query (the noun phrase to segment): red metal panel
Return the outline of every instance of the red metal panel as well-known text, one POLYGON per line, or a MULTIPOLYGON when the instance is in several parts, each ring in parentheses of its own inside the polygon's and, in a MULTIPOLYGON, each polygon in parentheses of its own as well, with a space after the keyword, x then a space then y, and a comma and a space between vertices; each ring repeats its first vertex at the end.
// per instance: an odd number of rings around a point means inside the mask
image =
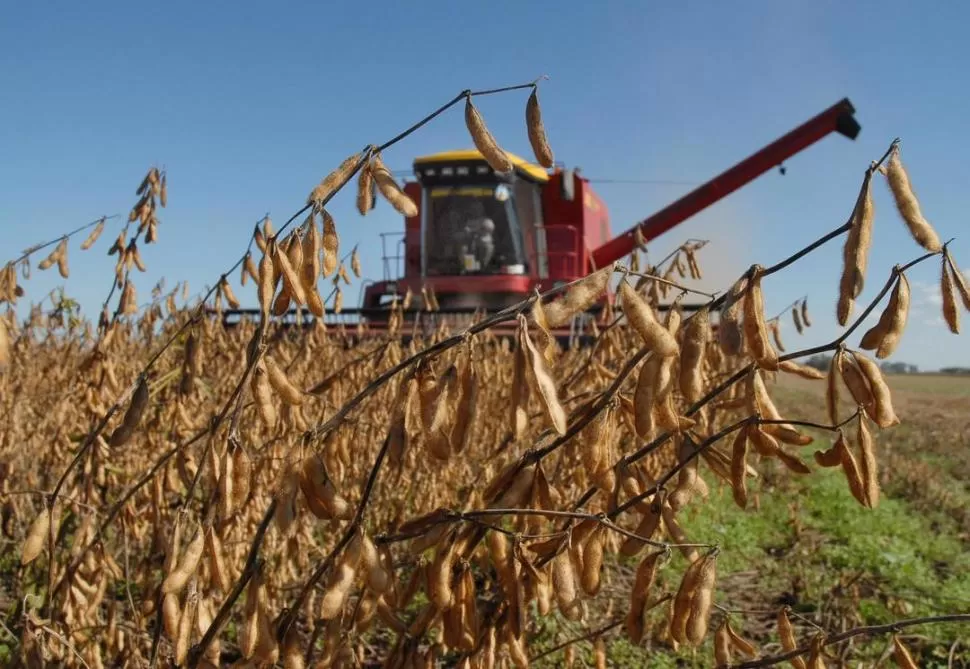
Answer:
POLYGON ((409 182, 404 185, 404 192, 417 204, 418 212, 414 217, 405 217, 405 252, 404 273, 406 277, 420 277, 421 273, 421 222, 422 188, 419 182, 409 182))
POLYGON ((554 225, 546 228, 547 255, 548 275, 550 279, 567 280, 580 276, 584 262, 584 256, 579 252, 580 244, 579 233, 576 227, 565 225, 554 225))
POLYGON ((414 295, 420 295, 423 285, 432 288, 438 296, 455 295, 515 294, 524 299, 530 295, 538 283, 534 278, 527 275, 468 275, 460 276, 408 277, 390 282, 376 282, 366 287, 365 292, 364 307, 371 308, 379 306, 382 296, 394 294, 404 295, 409 287, 414 295))
MULTIPOLYGON (((542 189, 543 222, 546 232, 547 257, 550 281, 570 281, 585 273, 586 256, 583 250, 584 214, 581 187, 576 190, 573 200, 565 200, 562 195, 564 172, 556 171, 542 189)), ((580 180, 576 178, 577 186, 580 180)))
MULTIPOLYGON (((593 250, 609 242, 611 235, 608 209, 603 201, 595 192, 587 180, 577 177, 577 192, 582 198, 583 224, 585 247, 582 251, 583 258, 588 258, 593 250)), ((592 267, 580 268, 583 274, 587 273, 592 267)))
POLYGON ((597 267, 602 267, 621 258, 631 252, 636 245, 635 231, 638 226, 646 241, 655 238, 748 183, 770 169, 834 131, 839 131, 853 138, 858 126, 846 128, 855 122, 847 123, 844 117, 853 113, 852 105, 846 98, 736 165, 600 247, 593 252, 593 258, 597 267))
POLYGON ((522 293, 527 296, 535 283, 534 279, 527 275, 469 275, 465 276, 440 276, 426 277, 423 281, 419 279, 408 279, 399 283, 403 287, 410 285, 413 292, 419 293, 422 284, 431 286, 437 294, 494 293, 522 293))

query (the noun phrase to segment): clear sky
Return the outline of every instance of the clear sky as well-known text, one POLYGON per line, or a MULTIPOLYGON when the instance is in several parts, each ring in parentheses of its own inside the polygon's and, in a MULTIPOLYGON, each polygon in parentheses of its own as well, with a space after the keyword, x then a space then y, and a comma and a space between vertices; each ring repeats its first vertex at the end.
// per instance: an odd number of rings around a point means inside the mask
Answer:
MULTIPOLYGON (((170 286, 185 278, 195 294, 240 256, 255 221, 267 213, 280 222, 298 209, 319 179, 364 144, 388 139, 461 90, 517 84, 547 73, 539 93, 555 157, 595 178, 652 180, 669 183, 595 185, 609 206, 614 230, 621 231, 846 96, 853 101, 863 130, 855 143, 833 134, 787 162, 787 176, 770 172, 650 245, 659 258, 689 235, 714 240, 700 255, 708 288, 721 289, 753 262, 770 264, 846 221, 867 165, 897 137, 925 213, 965 268, 970 268, 970 163, 966 158, 970 102, 967 85, 969 5, 963 3, 813 2, 604 2, 136 3, 16 3, 8 6, 0 23, 0 218, 4 227, 2 259, 103 214, 126 213, 135 202, 135 188, 152 163, 169 170, 169 207, 161 212, 160 242, 142 250, 149 270, 137 283, 142 302, 162 275, 170 286)), ((789 349, 823 343, 839 333, 834 317, 841 253, 841 239, 766 282, 767 309, 772 313, 805 294, 816 325, 799 338, 788 320, 783 329, 789 349)), ((914 299, 909 328, 894 358, 930 369, 952 364, 970 365, 970 340, 948 333, 939 315, 939 262, 929 262, 911 271, 914 299)), ((356 214, 350 190, 331 203, 344 250, 360 244, 365 277, 381 279, 379 233, 404 229, 401 218, 383 201, 365 219, 356 214)), ((883 179, 876 182, 876 224, 864 300, 875 294, 893 266, 921 254, 896 213, 883 179)), ((117 226, 90 252, 71 244, 68 292, 94 315, 110 284, 114 262, 105 255, 117 226)), ((459 106, 384 155, 390 168, 408 170, 415 155, 470 146, 459 106)), ((505 149, 531 157, 522 117, 527 91, 483 99, 478 106, 505 149)), ((33 273, 27 297, 37 299, 62 282, 53 270, 33 273)), ((255 305, 255 290, 235 289, 248 305, 255 305)), ((346 294, 345 305, 357 304, 357 283, 346 294)))

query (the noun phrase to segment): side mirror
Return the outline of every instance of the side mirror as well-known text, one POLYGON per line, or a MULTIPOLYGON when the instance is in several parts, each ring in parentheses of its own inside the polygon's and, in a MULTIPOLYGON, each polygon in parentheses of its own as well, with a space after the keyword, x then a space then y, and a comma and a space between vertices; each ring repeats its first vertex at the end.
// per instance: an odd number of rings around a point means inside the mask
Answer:
POLYGON ((573 169, 566 169, 562 171, 561 190, 562 199, 569 201, 573 201, 575 197, 575 173, 573 169))

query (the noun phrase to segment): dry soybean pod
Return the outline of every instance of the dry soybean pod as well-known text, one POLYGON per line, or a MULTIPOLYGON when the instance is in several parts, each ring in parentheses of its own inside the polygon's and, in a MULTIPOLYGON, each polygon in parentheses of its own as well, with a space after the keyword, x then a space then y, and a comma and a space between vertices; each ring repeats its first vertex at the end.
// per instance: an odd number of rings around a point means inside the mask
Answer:
POLYGON ((96 242, 104 230, 106 218, 101 218, 92 231, 85 239, 79 247, 83 250, 87 250, 96 242))
POLYGON ((861 189, 849 220, 850 226, 843 251, 843 271, 840 279, 839 298, 837 308, 837 319, 839 324, 844 326, 851 315, 855 300, 861 293, 863 289, 869 250, 871 243, 874 208, 871 190, 872 169, 866 171, 861 189))
POLYGON ((757 452, 763 457, 773 457, 777 456, 781 450, 780 446, 775 438, 763 430, 760 424, 753 424, 748 427, 749 432, 748 435, 751 442, 757 452))
POLYGON ((503 151, 487 128, 481 115, 472 100, 472 95, 466 95, 465 116, 466 127, 476 147, 488 163, 497 173, 510 173, 513 169, 513 165, 507 154, 503 151))
POLYGON ((778 367, 778 357, 769 339, 767 328, 764 317, 764 303, 761 285, 761 279, 764 269, 760 265, 756 265, 752 267, 747 289, 743 298, 744 328, 744 337, 749 351, 756 362, 761 367, 769 371, 775 371, 778 367))
POLYGON ((188 653, 191 636, 192 624, 196 616, 198 605, 199 596, 196 592, 191 592, 187 598, 179 620, 174 646, 175 664, 179 666, 183 665, 188 653))
POLYGON ((728 622, 726 616, 715 633, 714 648, 715 661, 718 668, 730 666, 732 657, 731 650, 731 640, 727 628, 728 622))
POLYGON ((594 642, 594 663, 595 669, 606 669, 607 665, 607 660, 606 645, 602 636, 598 636, 594 642))
MULTIPOLYGON (((677 520, 673 511, 668 504, 664 503, 661 509, 661 514, 663 523, 666 530, 672 539, 678 544, 688 544, 688 539, 686 533, 677 520)), ((696 562, 699 558, 699 554, 695 548, 690 546, 680 546, 681 553, 692 563, 696 562)))
POLYGON ((325 177, 312 191, 307 200, 307 204, 315 204, 328 200, 338 188, 342 186, 351 176, 354 170, 362 157, 360 153, 355 153, 347 158, 334 170, 325 177))
POLYGON ((732 446, 731 475, 732 491, 735 502, 741 509, 746 508, 747 500, 747 490, 746 486, 748 437, 747 432, 747 425, 739 429, 732 446))
POLYGON ((604 551, 605 531, 602 525, 598 524, 583 544, 583 563, 580 575, 580 584, 584 592, 590 596, 596 596, 600 590, 604 551))
MULTIPOLYGON (((300 240, 294 232, 289 237, 285 251, 277 245, 274 257, 274 263, 278 269, 283 279, 285 289, 296 303, 301 306, 306 304, 306 295, 297 270, 301 263, 293 263, 291 259, 302 255, 302 245, 300 240)), ((277 310, 276 315, 283 315, 277 310)))
POLYGON ((757 648, 747 640, 741 637, 739 633, 735 631, 728 620, 727 623, 727 631, 731 641, 732 646, 736 648, 744 655, 749 658, 753 658, 757 656, 757 648))
POLYGON ((326 209, 321 209, 321 215, 323 222, 323 234, 321 242, 322 250, 322 262, 321 273, 323 277, 327 277, 335 271, 337 267, 339 244, 339 238, 334 220, 326 209))
POLYGON ((900 275, 897 274, 893 281, 893 288, 890 294, 890 298, 886 306, 883 310, 876 324, 864 333, 859 344, 860 348, 866 350, 876 350, 888 330, 899 299, 899 293, 900 275))
POLYGON ((852 358, 848 355, 844 349, 840 349, 836 355, 838 369, 843 382, 849 390, 856 405, 864 407, 867 412, 872 411, 873 396, 867 380, 852 358))
POLYGON ((41 511, 36 517, 32 523, 28 532, 22 548, 21 565, 27 565, 39 556, 46 544, 50 528, 51 520, 51 515, 49 509, 45 507, 41 511))
POLYGON ((571 286, 561 298, 543 305, 543 309, 548 327, 553 328, 559 327, 567 323, 576 315, 587 310, 596 302, 606 289, 613 272, 613 265, 600 269, 588 275, 571 286))
POLYGON ((798 334, 802 334, 804 330, 799 313, 798 307, 797 305, 792 308, 792 318, 798 334))
POLYGON ((376 185, 372 171, 370 159, 362 167, 358 175, 356 206, 359 212, 362 216, 367 214, 374 206, 376 191, 376 185))
POLYGON ((357 247, 355 246, 352 251, 351 258, 351 269, 355 276, 355 277, 360 278, 362 277, 362 270, 361 266, 360 259, 357 247))
POLYGON ((416 204, 400 187, 383 162, 380 153, 374 155, 371 170, 378 189, 384 198, 402 215, 409 218, 417 215, 418 211, 416 204))
POLYGON ((822 380, 826 378, 826 374, 815 368, 806 365, 802 365, 791 360, 787 360, 779 363, 779 369, 781 370, 809 380, 822 380))
POLYGON ((659 550, 644 557, 639 564, 635 576, 634 583, 630 591, 630 606, 625 623, 627 633, 633 643, 638 644, 642 641, 644 630, 643 615, 649 592, 655 582, 658 568, 662 564, 661 558, 665 559, 668 555, 667 551, 659 550))
POLYGON ((919 667, 906 646, 902 642, 898 635, 894 634, 892 638, 893 648, 893 657, 897 665, 902 669, 918 669, 919 667))
POLYGON ((291 382, 284 371, 280 368, 270 356, 266 355, 263 359, 267 373, 268 380, 270 384, 283 401, 292 406, 298 406, 303 403, 304 393, 291 382))
POLYGON ((949 252, 945 250, 944 255, 949 267, 965 309, 970 311, 970 285, 964 275, 954 261, 949 252))
POLYGON ((252 471, 250 458, 243 447, 237 444, 232 453, 233 460, 232 469, 233 480, 232 485, 233 498, 232 507, 239 510, 245 503, 249 496, 252 471))
POLYGON ((876 358, 884 359, 892 354, 898 345, 906 326, 911 295, 909 282, 905 274, 900 273, 897 288, 898 292, 895 307, 891 314, 887 330, 876 350, 876 358))
POLYGON ((241 285, 246 286, 246 275, 258 284, 259 280, 259 271, 255 262, 252 257, 251 252, 247 251, 242 267, 241 278, 241 285))
POLYGON ((840 424, 838 407, 839 401, 838 376, 838 359, 841 354, 841 349, 831 359, 827 376, 825 400, 826 404, 827 414, 831 425, 836 425, 840 424))
POLYGON ((942 247, 938 235, 922 214, 918 200, 913 190, 906 170, 900 158, 898 143, 892 150, 889 159, 886 164, 886 177, 898 211, 906 224, 911 235, 916 242, 929 252, 939 252, 942 247))
POLYGON ((0 369, 2 369, 9 364, 11 355, 11 339, 5 319, 0 316, 0 369))
MULTIPOLYGON (((650 540, 660 527, 661 513, 659 503, 651 503, 644 512, 639 524, 633 533, 650 540)), ((627 537, 619 550, 620 554, 629 557, 636 555, 646 544, 646 542, 632 537, 627 537)))
POLYGON ((554 164, 553 154, 548 141, 542 120, 540 107, 538 99, 538 86, 533 86, 532 91, 527 101, 526 114, 527 133, 535 156, 539 164, 546 168, 552 168, 554 164))
POLYGON ((857 435, 861 455, 860 472, 865 490, 866 507, 875 508, 878 504, 880 491, 877 465, 877 461, 875 456, 873 439, 866 420, 865 411, 858 414, 857 435))
POLYGON ((37 268, 40 270, 46 270, 53 266, 56 261, 57 261, 60 248, 60 243, 56 248, 49 253, 46 257, 37 264, 37 268))
POLYGON ((877 364, 859 351, 853 351, 852 356, 858 365, 861 372, 867 380, 872 393, 873 400, 872 404, 873 412, 872 418, 880 428, 886 428, 899 424, 899 419, 896 415, 892 404, 891 393, 889 387, 881 370, 877 364))
POLYGON ((851 492, 854 498, 863 506, 868 506, 865 484, 858 464, 840 429, 838 438, 834 447, 839 455, 842 468, 851 492))
POLYGON ((960 334, 960 316, 956 301, 954 280, 948 269, 948 265, 945 255, 941 264, 941 285, 942 309, 944 318, 950 330, 954 334, 960 334))
MULTIPOLYGON (((788 606, 780 610, 777 617, 778 630, 783 649, 787 652, 795 650, 798 648, 793 629, 788 614, 788 606)), ((796 656, 789 661, 795 669, 807 669, 807 665, 801 656, 796 656)))
POLYGON ((264 362, 261 358, 257 363, 253 371, 251 382, 251 388, 257 407, 258 413, 264 424, 268 428, 274 427, 277 421, 277 411, 273 399, 272 387, 268 379, 268 373, 264 362))
POLYGON ((333 620, 341 611, 355 579, 361 556, 362 546, 361 537, 359 533, 351 539, 338 563, 335 567, 328 582, 326 590, 320 605, 320 617, 324 620, 333 620))
POLYGON ((567 550, 563 550, 553 559, 552 564, 553 587, 559 610, 567 620, 576 621, 581 617, 581 605, 577 588, 575 568, 567 550))
POLYGON ((219 288, 222 292, 231 308, 236 309, 240 308, 240 304, 234 293, 230 285, 224 276, 219 283, 219 288))
POLYGON ((477 401, 479 393, 479 380, 469 353, 458 382, 458 388, 461 394, 455 407, 456 417, 449 436, 451 443, 451 450, 455 453, 462 453, 471 435, 471 428, 474 424, 477 416, 477 401))
POLYGON ((453 567, 458 557, 455 534, 451 533, 447 538, 438 544, 434 561, 428 566, 428 595, 434 606, 441 611, 446 611, 454 601, 453 578, 453 567))
POLYGON ((164 630, 169 639, 173 641, 177 638, 178 632, 178 626, 181 614, 181 610, 179 604, 178 596, 171 593, 163 597, 162 610, 162 617, 164 630))
POLYGON ((698 577, 695 591, 691 601, 690 611, 686 626, 686 640, 695 647, 702 643, 707 632, 711 609, 713 601, 713 593, 716 581, 716 569, 717 551, 714 550, 703 558, 703 563, 698 577))
POLYGON ((708 308, 704 307, 693 315, 684 327, 681 348, 680 371, 680 389, 687 401, 692 403, 697 401, 703 395, 703 378, 702 367, 707 344, 711 338, 711 334, 708 308))
POLYGON ((673 441, 674 445, 680 440, 680 446, 677 450, 679 462, 683 465, 679 472, 676 486, 667 499, 673 511, 677 512, 689 502, 694 492, 701 484, 697 483, 699 479, 698 468, 700 458, 690 456, 694 454, 694 442, 687 436, 682 437, 675 435, 673 441))
POLYGON ((691 604, 701 576, 707 557, 699 557, 688 566, 683 575, 677 592, 673 601, 673 609, 670 621, 670 634, 672 639, 679 643, 685 643, 687 639, 687 630, 688 620, 691 614, 691 604))
POLYGON ((306 295, 308 309, 318 318, 322 318, 324 314, 324 309, 322 300, 317 289, 317 281, 320 275, 321 267, 320 253, 321 245, 320 233, 317 227, 313 213, 311 213, 306 222, 306 233, 303 238, 302 263, 298 270, 304 291, 306 295))
POLYGON ((654 406, 657 400, 656 395, 656 389, 659 385, 658 380, 662 372, 662 359, 651 355, 642 365, 639 372, 633 400, 634 414, 634 424, 637 435, 645 439, 652 438, 655 428, 654 406))
POLYGON ((642 338, 647 348, 657 356, 667 357, 679 354, 679 347, 675 338, 656 318, 652 309, 627 282, 623 281, 620 286, 619 291, 624 313, 630 324, 642 338))
POLYGON ((258 296, 262 317, 265 322, 270 319, 273 300, 276 284, 274 265, 272 259, 275 247, 275 240, 270 240, 267 246, 259 265, 258 278, 258 296))
POLYGON ((216 532, 211 530, 207 535, 208 550, 210 559, 209 564, 209 570, 212 582, 216 584, 224 593, 230 592, 234 578, 228 570, 222 545, 216 532))
MULTIPOLYGON (((749 399, 754 406, 750 407, 751 411, 768 420, 782 420, 782 416, 775 405, 768 392, 763 379, 763 375, 760 370, 755 369, 749 374, 746 390, 749 399)), ((786 443, 803 445, 811 442, 811 438, 798 432, 789 424, 765 424, 763 428, 765 432, 780 439, 786 443)))
POLYGON ((781 327, 780 319, 772 321, 769 329, 778 351, 785 353, 786 349, 781 338, 780 325, 781 327))
POLYGON ((555 383, 546 366, 543 355, 535 346, 529 336, 527 319, 521 313, 518 318, 520 330, 521 342, 529 353, 529 364, 527 368, 543 402, 547 416, 559 435, 565 434, 567 427, 567 416, 558 398, 555 383))
POLYGON ((366 581, 369 588, 376 594, 382 594, 386 592, 391 584, 391 578, 384 566, 381 560, 380 554, 375 544, 366 534, 362 534, 362 539, 361 560, 366 570, 366 581))
MULTIPOLYGON (((61 277, 67 279, 69 275, 68 254, 67 239, 65 236, 56 249, 58 270, 61 277)), ((140 262, 140 257, 137 253, 137 247, 135 247, 135 258, 139 269, 144 272, 146 267, 140 262)))
POLYGON ((129 407, 124 416, 121 423, 112 434, 108 441, 112 447, 121 447, 129 441, 138 425, 149 402, 149 391, 147 380, 142 376, 132 397, 129 407))
POLYGON ((744 337, 741 321, 742 320, 743 292, 747 279, 743 276, 734 284, 725 297, 720 313, 718 328, 718 341, 723 352, 727 355, 739 355, 742 349, 744 337))
POLYGON ((205 548, 205 531, 202 526, 198 526, 194 537, 183 554, 182 558, 172 572, 168 574, 162 584, 162 594, 177 593, 183 589, 197 569, 205 548))
POLYGON ((824 633, 820 632, 813 637, 810 648, 811 648, 808 663, 808 669, 826 669, 823 654, 824 646, 826 637, 824 633))
MULTIPOLYGON (((829 449, 822 451, 814 451, 813 456, 817 464, 822 467, 835 467, 841 465, 841 454, 838 439, 829 449)), ((842 438, 840 429, 839 434, 839 439, 842 438)))

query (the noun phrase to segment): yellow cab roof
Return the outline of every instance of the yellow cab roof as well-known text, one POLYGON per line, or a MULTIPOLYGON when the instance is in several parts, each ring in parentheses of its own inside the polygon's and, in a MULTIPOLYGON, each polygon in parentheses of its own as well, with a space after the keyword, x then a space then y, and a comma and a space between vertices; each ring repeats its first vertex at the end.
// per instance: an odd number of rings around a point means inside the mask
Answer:
MULTIPOLYGON (((476 149, 464 149, 462 150, 446 151, 419 157, 414 160, 414 165, 441 163, 447 163, 478 160, 483 161, 485 157, 476 149)), ((533 164, 514 154, 507 152, 506 153, 515 168, 529 177, 540 182, 547 182, 550 176, 541 166, 533 164)))

